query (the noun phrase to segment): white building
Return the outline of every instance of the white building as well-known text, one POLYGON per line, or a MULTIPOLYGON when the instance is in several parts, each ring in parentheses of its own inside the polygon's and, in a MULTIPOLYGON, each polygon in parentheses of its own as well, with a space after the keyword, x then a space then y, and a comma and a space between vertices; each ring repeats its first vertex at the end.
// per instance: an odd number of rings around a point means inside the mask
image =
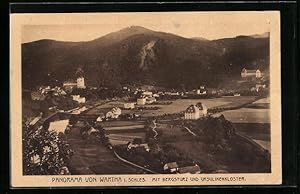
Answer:
POLYGON ((259 69, 253 70, 249 70, 245 68, 243 68, 241 72, 241 76, 242 78, 253 77, 260 78, 262 77, 262 73, 259 69))
POLYGON ((152 97, 153 93, 149 91, 144 91, 142 94, 142 95, 150 97, 152 97))
POLYGON ((207 114, 207 107, 202 103, 200 102, 196 104, 196 106, 199 110, 199 115, 200 117, 208 115, 207 114))
POLYGON ((134 109, 135 108, 135 104, 133 103, 124 103, 124 109, 134 109))
POLYGON ((86 102, 86 98, 84 97, 80 97, 80 95, 72 95, 72 98, 73 100, 78 102, 79 103, 85 103, 86 102))
POLYGON ((199 109, 194 105, 190 105, 186 110, 184 114, 185 119, 188 120, 196 120, 200 118, 199 109))
POLYGON ((137 105, 145 105, 146 103, 146 98, 138 98, 137 101, 137 105))
POLYGON ((199 119, 199 118, 207 115, 207 108, 204 104, 200 103, 195 104, 197 105, 190 105, 186 110, 184 114, 185 119, 188 120, 195 120, 199 119))
POLYGON ((121 110, 120 108, 116 107, 115 106, 112 110, 106 113, 106 118, 111 118, 116 119, 120 116, 122 111, 121 110))
POLYGON ((85 89, 86 88, 85 84, 84 77, 78 77, 77 80, 77 88, 85 89))
POLYGON ((150 98, 146 98, 146 104, 153 104, 151 103, 156 102, 156 99, 154 97, 148 97, 150 98))

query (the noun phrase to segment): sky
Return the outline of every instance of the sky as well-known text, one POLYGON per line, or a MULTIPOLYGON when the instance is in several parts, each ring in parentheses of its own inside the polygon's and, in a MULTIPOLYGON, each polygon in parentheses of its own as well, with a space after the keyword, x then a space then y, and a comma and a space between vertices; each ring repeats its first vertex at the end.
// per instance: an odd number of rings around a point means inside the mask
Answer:
POLYGON ((95 39, 112 32, 117 31, 130 26, 141 26, 156 31, 161 31, 171 33, 188 38, 197 37, 205 38, 210 40, 224 38, 234 37, 240 35, 248 35, 261 34, 270 31, 270 21, 268 12, 256 12, 252 11, 250 12, 164 12, 120 13, 66 14, 46 14, 32 15, 28 16, 28 24, 23 26, 22 31, 22 43, 35 41, 42 39, 50 39, 62 41, 87 41, 95 39))

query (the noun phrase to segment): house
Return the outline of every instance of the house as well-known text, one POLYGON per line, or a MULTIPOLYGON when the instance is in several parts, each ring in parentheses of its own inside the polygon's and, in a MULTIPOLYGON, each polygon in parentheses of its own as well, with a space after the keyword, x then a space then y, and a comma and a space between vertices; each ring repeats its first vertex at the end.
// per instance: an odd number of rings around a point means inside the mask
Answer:
POLYGON ((200 174, 201 172, 201 171, 200 167, 196 164, 197 165, 191 166, 182 167, 178 168, 178 173, 181 174, 200 174))
POLYGON ((245 68, 243 68, 241 72, 241 77, 244 78, 251 78, 249 77, 261 78, 262 76, 262 72, 258 69, 254 70, 250 70, 245 68))
POLYGON ((153 104, 151 103, 156 102, 156 99, 154 97, 150 97, 146 98, 146 104, 153 104))
POLYGON ((146 98, 138 98, 137 101, 137 105, 145 105, 146 103, 146 98))
POLYGON ((206 90, 202 89, 197 89, 197 94, 202 95, 203 95, 207 93, 206 90))
POLYGON ((122 112, 120 108, 116 107, 115 106, 112 110, 106 113, 106 118, 118 119, 117 118, 121 115, 121 111, 122 112))
POLYGON ((85 103, 86 101, 85 97, 80 97, 80 95, 72 95, 72 98, 73 100, 78 102, 79 103, 85 103))
POLYGON ((57 133, 61 132, 64 133, 66 129, 69 124, 69 119, 65 119, 67 120, 61 120, 50 122, 49 125, 48 131, 56 131, 57 133))
POLYGON ((99 113, 101 114, 97 117, 96 122, 101 122, 105 119, 105 115, 103 113, 99 113))
POLYGON ((131 142, 130 141, 127 145, 127 149, 129 150, 133 148, 144 148, 145 150, 145 151, 149 152, 150 150, 149 145, 146 143, 134 144, 131 142))
POLYGON ((169 173, 176 173, 178 170, 178 164, 176 162, 172 162, 170 163, 166 163, 163 167, 164 172, 169 173))
POLYGON ((196 104, 196 106, 199 110, 199 113, 200 117, 203 116, 207 115, 207 107, 202 103, 200 102, 196 104))
POLYGON ((204 116, 207 115, 207 107, 203 104, 200 102, 195 105, 190 105, 186 110, 184 114, 184 118, 187 120, 195 120, 199 119, 199 118, 204 116))
POLYGON ((134 109, 135 107, 135 103, 124 103, 124 109, 134 109))
POLYGON ((190 105, 186 110, 184 114, 185 119, 188 120, 196 120, 200 118, 200 113, 198 112, 200 112, 198 108, 194 105, 190 105))
POLYGON ((149 91, 145 91, 141 94, 147 97, 152 97, 153 93, 149 91))
POLYGON ((78 77, 77 80, 76 84, 77 88, 84 89, 86 88, 85 84, 84 77, 78 77))
POLYGON ((63 82, 63 88, 67 91, 72 91, 73 89, 73 88, 77 87, 77 83, 73 81, 67 81, 63 82))

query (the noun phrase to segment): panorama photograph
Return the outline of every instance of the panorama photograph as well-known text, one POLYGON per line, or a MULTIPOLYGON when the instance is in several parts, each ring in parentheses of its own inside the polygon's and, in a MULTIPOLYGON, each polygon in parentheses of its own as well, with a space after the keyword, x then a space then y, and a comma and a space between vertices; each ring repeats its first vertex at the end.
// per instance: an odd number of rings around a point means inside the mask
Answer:
POLYGON ((26 25, 22 26, 21 62, 22 70, 22 147, 23 175, 91 175, 138 174, 200 174, 233 173, 271 173, 270 80, 270 32, 267 27, 268 22, 258 17, 240 17, 236 14, 209 15, 205 16, 194 14, 184 16, 168 14, 148 15, 148 19, 141 12, 142 18, 136 15, 114 14, 98 17, 98 23, 62 24, 57 20, 57 24, 26 25))

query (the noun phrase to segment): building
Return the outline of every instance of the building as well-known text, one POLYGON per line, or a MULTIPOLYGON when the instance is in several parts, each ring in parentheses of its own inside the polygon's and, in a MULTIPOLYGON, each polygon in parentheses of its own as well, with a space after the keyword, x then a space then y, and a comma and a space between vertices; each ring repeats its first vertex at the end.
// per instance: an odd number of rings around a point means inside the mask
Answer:
POLYGON ((259 69, 253 70, 249 70, 245 68, 243 68, 241 72, 241 77, 244 78, 249 78, 254 77, 252 78, 256 77, 254 78, 260 78, 262 77, 262 73, 259 69))
POLYGON ((63 84, 63 88, 67 91, 72 91, 73 89, 73 88, 77 87, 77 83, 73 81, 65 81, 63 84))
POLYGON ((124 109, 134 109, 135 108, 135 104, 133 103, 124 103, 124 109))
POLYGON ((195 120, 199 119, 199 118, 207 115, 207 108, 204 104, 200 103, 195 104, 197 105, 190 105, 186 110, 184 114, 184 118, 187 120, 195 120))
POLYGON ((156 102, 156 99, 154 97, 150 97, 146 98, 146 104, 153 104, 151 103, 156 102))
POLYGON ((131 143, 133 142, 129 142, 127 145, 127 149, 130 150, 133 148, 144 148, 145 150, 145 151, 149 152, 150 150, 149 146, 147 143, 135 144, 131 143))
POLYGON ((196 106, 199 110, 199 114, 201 118, 201 116, 206 116, 207 114, 207 107, 202 103, 200 102, 196 104, 196 106))
POLYGON ((84 97, 80 97, 80 95, 72 95, 72 98, 73 100, 78 102, 79 103, 85 103, 86 102, 86 98, 84 97))
POLYGON ((146 98, 138 98, 137 101, 137 105, 145 105, 146 103, 146 98))
POLYGON ((102 113, 100 113, 96 120, 96 122, 103 122, 101 121, 105 120, 105 115, 102 113))
POLYGON ((141 94, 148 97, 152 97, 153 93, 149 91, 145 91, 141 94))
POLYGON ((65 119, 67 120, 61 120, 50 122, 49 125, 48 131, 56 131, 57 133, 61 132, 64 133, 66 129, 69 124, 69 119, 65 119))
POLYGON ((200 118, 199 109, 194 105, 190 105, 186 110, 184 114, 185 119, 188 120, 196 120, 200 118))
POLYGON ((77 86, 76 84, 77 88, 84 89, 86 88, 85 84, 84 77, 78 77, 77 80, 77 86))
POLYGON ((106 113, 106 118, 118 119, 117 118, 121 115, 121 111, 122 112, 120 108, 116 107, 115 106, 112 110, 106 113))
POLYGON ((170 163, 166 163, 163 167, 164 172, 172 173, 176 173, 178 170, 178 164, 176 162, 172 162, 170 163))
POLYGON ((202 89, 197 89, 197 94, 202 95, 203 95, 207 93, 206 90, 202 89))

